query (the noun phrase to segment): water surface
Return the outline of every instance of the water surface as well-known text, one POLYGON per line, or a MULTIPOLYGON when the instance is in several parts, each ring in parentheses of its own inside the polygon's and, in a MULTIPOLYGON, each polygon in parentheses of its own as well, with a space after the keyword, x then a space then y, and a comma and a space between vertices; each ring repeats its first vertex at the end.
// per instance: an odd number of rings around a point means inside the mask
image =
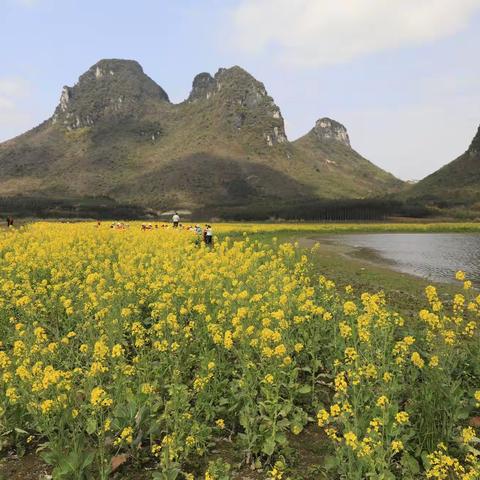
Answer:
POLYGON ((435 281, 446 282, 454 281, 455 271, 464 270, 470 280, 480 283, 480 234, 448 233, 399 233, 383 234, 373 233, 371 234, 347 234, 329 235, 324 239, 331 243, 346 245, 353 248, 353 254, 360 257, 389 264, 393 269, 425 278, 435 281))

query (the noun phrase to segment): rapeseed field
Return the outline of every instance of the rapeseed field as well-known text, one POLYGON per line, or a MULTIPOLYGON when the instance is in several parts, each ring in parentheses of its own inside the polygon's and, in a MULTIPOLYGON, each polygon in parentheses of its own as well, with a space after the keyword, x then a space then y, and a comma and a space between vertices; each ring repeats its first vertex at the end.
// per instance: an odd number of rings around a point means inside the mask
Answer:
POLYGON ((152 468, 152 479, 234 479, 236 466, 212 455, 220 441, 232 442, 245 464, 260 472, 256 478, 275 479, 300 478, 290 470, 296 461, 290 445, 308 429, 321 431, 326 453, 319 472, 306 474, 304 478, 381 479, 478 479, 480 471, 477 431, 480 407, 480 296, 462 271, 457 273, 458 293, 446 302, 431 285, 424 291, 425 305, 414 318, 404 318, 387 306, 383 293, 340 288, 324 276, 313 274, 307 254, 290 243, 256 238, 255 233, 313 228, 288 225, 225 225, 216 227, 213 248, 200 243, 193 232, 168 228, 143 231, 137 223, 123 230, 90 223, 38 223, 0 233, 0 449, 35 452, 53 467, 53 479, 106 479, 112 471, 112 459, 125 458, 130 465, 152 468))

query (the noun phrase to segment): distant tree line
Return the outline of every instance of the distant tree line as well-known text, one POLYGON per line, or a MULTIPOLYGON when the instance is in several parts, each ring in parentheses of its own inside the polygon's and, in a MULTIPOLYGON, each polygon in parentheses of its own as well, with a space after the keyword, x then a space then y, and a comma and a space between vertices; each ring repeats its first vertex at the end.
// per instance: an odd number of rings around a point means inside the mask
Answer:
POLYGON ((211 215, 221 218, 238 221, 271 220, 285 219, 286 220, 331 222, 364 221, 383 221, 391 217, 402 217, 425 218, 431 215, 431 211, 422 204, 406 203, 401 201, 388 199, 349 199, 345 200, 319 200, 304 202, 294 202, 275 205, 257 205, 245 207, 231 207, 227 208, 217 207, 206 208, 195 212, 198 217, 203 218, 211 215))
MULTIPOLYGON (((432 210, 420 203, 411 203, 390 199, 353 199, 351 200, 316 200, 292 202, 284 202, 263 204, 259 202, 249 205, 214 205, 195 210, 192 214, 192 218, 210 219, 215 218, 236 221, 254 221, 277 220, 335 222, 360 221, 383 221, 391 217, 406 217, 425 218, 432 215, 432 210)), ((158 218, 156 211, 135 205, 120 204, 107 197, 89 197, 74 199, 18 196, 18 197, 0 197, 0 217, 11 215, 17 217, 58 218, 130 219, 149 219, 158 218)))
POLYGON ((28 217, 41 218, 67 218, 120 219, 138 219, 151 217, 150 211, 142 207, 131 205, 127 205, 119 204, 108 198, 89 197, 78 199, 70 199, 38 197, 17 196, 19 197, 0 197, 0 216, 5 217, 9 215, 22 218, 28 217))

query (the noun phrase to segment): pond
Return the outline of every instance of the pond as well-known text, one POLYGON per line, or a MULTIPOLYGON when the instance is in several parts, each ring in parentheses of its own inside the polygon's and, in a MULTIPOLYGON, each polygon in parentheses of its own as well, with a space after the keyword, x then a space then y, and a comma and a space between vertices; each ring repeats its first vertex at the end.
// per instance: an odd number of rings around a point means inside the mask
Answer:
POLYGON ((404 233, 376 234, 349 234, 329 235, 323 239, 330 243, 345 245, 353 248, 352 255, 372 261, 387 264, 393 269, 439 282, 452 282, 456 271, 461 270, 466 272, 468 278, 476 283, 480 282, 480 234, 447 233, 404 233))

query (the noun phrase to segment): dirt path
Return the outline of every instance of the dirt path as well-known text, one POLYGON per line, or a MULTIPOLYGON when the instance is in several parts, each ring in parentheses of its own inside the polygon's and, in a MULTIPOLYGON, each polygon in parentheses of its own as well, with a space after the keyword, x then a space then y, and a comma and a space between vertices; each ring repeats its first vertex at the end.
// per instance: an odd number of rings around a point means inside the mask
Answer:
POLYGON ((46 480, 50 478, 50 468, 43 463, 41 459, 33 454, 28 454, 20 458, 13 454, 9 454, 4 458, 0 460, 0 480, 46 480))

